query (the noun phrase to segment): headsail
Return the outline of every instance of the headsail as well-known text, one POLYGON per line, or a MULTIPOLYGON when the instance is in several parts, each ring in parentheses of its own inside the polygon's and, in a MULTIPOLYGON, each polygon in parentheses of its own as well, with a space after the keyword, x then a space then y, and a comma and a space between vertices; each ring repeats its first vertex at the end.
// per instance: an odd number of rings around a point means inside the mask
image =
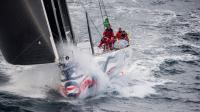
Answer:
MULTIPOLYGON (((72 32, 71 23, 69 17, 66 1, 64 0, 7 0, 2 0, 0 3, 0 45, 2 53, 7 61, 12 64, 22 65, 41 64, 48 63, 52 63, 58 60, 60 54, 55 44, 59 43, 60 39, 66 39, 65 32, 70 30, 71 34, 72 32)), ((71 38, 74 40, 73 33, 71 38)))
POLYGON ((72 26, 67 5, 66 0, 43 0, 45 4, 44 3, 48 18, 52 31, 54 38, 57 43, 58 40, 58 42, 62 40, 67 40, 65 32, 70 32, 69 38, 67 39, 74 41, 72 42, 76 42, 73 40, 75 40, 72 28, 72 26))

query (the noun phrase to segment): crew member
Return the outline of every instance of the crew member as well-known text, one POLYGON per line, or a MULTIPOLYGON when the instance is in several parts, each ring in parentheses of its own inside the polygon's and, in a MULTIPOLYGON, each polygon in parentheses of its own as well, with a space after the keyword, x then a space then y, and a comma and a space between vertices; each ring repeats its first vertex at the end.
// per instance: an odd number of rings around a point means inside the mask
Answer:
POLYGON ((107 49, 112 49, 113 45, 114 37, 113 28, 112 30, 111 25, 109 25, 105 30, 103 33, 103 37, 98 47, 102 47, 102 45, 105 45, 107 49))
POLYGON ((123 39, 129 42, 128 34, 124 31, 122 31, 121 38, 122 39, 123 39))
POLYGON ((122 33, 122 29, 120 28, 119 28, 117 33, 116 34, 116 39, 120 40, 121 38, 122 33))

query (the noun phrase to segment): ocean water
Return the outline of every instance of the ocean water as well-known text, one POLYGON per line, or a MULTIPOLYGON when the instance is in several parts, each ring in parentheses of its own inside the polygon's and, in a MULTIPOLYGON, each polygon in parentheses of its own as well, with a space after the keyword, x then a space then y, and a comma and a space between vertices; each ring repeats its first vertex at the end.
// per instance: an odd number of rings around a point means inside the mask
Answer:
MULTIPOLYGON (((6 63, 2 56, 0 56, 0 112, 148 112, 200 112, 200 0, 113 0, 104 0, 107 12, 115 32, 120 27, 127 31, 131 39, 131 47, 111 54, 95 57, 85 54, 80 56, 78 51, 74 53, 75 57, 82 63, 87 65, 86 69, 96 71, 100 73, 98 68, 94 68, 91 64, 87 64, 91 61, 88 57, 92 58, 94 64, 105 60, 110 55, 116 57, 110 62, 109 67, 113 64, 117 65, 118 70, 116 70, 114 78, 106 78, 105 74, 101 73, 102 77, 101 82, 103 88, 96 96, 88 98, 68 99, 62 97, 55 90, 58 86, 60 73, 56 64, 39 65, 29 66, 14 66, 6 63)), ((88 41, 88 37, 84 10, 79 1, 73 0, 75 3, 69 3, 73 27, 78 42, 84 42, 88 41)), ((93 23, 91 23, 92 33, 94 42, 98 43, 100 39, 99 35, 93 24, 97 26, 99 32, 103 32, 102 22, 97 0, 86 0, 82 2, 86 8, 93 23)))

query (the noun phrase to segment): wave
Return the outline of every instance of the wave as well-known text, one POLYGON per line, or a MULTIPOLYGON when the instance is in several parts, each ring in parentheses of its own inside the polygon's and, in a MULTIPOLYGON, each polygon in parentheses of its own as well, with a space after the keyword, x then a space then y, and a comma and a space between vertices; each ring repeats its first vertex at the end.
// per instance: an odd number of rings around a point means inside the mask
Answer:
POLYGON ((198 33, 186 33, 183 38, 183 39, 194 42, 199 41, 200 41, 200 32, 196 32, 198 33))
POLYGON ((179 45, 167 47, 170 49, 170 52, 179 53, 190 54, 198 56, 200 55, 200 51, 199 48, 197 48, 193 46, 182 44, 184 45, 179 45))
MULTIPOLYGON (((195 77, 196 80, 200 80, 200 76, 199 75, 195 77)), ((200 83, 196 83, 199 84, 200 86, 200 83)))
POLYGON ((0 84, 1 86, 5 84, 5 83, 9 81, 9 77, 3 73, 0 72, 0 84))

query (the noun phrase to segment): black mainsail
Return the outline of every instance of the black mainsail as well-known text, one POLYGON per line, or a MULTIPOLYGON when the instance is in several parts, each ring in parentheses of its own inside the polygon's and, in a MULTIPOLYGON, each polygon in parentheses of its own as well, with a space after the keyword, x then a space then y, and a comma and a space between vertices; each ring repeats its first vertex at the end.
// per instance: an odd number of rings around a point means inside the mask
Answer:
POLYGON ((2 53, 7 61, 12 64, 19 65, 28 65, 37 64, 52 63, 58 61, 60 55, 58 50, 56 46, 62 40, 67 40, 65 32, 70 32, 70 36, 71 40, 75 40, 74 37, 71 24, 66 2, 65 0, 2 0, 0 3, 0 46, 2 53))

